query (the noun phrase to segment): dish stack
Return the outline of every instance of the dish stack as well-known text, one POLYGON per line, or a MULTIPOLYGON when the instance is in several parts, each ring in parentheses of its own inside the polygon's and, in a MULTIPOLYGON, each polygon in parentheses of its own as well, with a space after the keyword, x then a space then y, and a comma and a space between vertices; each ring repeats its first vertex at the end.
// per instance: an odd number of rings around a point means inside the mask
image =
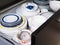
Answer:
POLYGON ((14 35, 15 35, 21 30, 27 28, 27 21, 25 17, 15 14, 8 14, 3 16, 2 15, 0 27, 0 31, 4 33, 9 36, 14 37, 14 35))

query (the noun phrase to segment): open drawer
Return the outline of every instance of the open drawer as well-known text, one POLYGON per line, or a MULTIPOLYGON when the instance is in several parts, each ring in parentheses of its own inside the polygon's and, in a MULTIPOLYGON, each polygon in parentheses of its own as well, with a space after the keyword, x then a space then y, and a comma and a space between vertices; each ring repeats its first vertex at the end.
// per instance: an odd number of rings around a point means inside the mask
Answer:
POLYGON ((32 45, 60 45, 60 10, 58 11, 46 22, 40 27, 38 27, 40 28, 36 30, 32 35, 32 45))

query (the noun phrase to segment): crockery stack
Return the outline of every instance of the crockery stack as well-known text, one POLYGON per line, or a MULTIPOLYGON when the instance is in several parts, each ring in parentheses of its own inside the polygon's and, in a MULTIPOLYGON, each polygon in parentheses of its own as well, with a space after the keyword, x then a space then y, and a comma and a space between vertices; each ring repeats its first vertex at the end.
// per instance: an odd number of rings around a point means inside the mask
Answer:
POLYGON ((12 36, 16 35, 16 33, 17 33, 21 30, 26 28, 27 26, 27 21, 25 17, 15 14, 9 14, 2 16, 1 20, 0 29, 1 32, 7 34, 9 36, 14 37, 12 36))

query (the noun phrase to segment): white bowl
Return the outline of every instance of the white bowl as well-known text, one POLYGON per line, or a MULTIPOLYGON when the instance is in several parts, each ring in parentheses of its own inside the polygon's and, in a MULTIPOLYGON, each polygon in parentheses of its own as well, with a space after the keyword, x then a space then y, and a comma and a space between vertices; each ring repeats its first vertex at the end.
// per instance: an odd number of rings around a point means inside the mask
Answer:
POLYGON ((57 11, 60 9, 60 1, 50 1, 49 4, 50 4, 50 8, 54 11, 56 12, 57 11))

